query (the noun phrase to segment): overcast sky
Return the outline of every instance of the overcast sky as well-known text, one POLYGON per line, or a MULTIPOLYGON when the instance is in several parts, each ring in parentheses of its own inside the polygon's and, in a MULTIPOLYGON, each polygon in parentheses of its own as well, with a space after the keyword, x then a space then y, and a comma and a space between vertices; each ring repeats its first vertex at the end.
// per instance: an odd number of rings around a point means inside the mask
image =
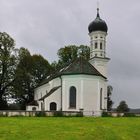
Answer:
MULTIPOLYGON (((0 32, 6 32, 12 36, 16 41, 16 48, 24 47, 29 49, 32 54, 36 53, 42 55, 50 62, 57 60, 57 50, 62 47, 72 44, 79 45, 89 45, 89 38, 87 29, 90 22, 95 19, 96 16, 97 0, 31 0, 0 0, 0 32)), ((140 41, 140 0, 100 0, 100 14, 101 18, 105 20, 109 28, 107 40, 107 53, 111 60, 109 63, 109 82, 113 87, 114 90, 112 98, 115 103, 115 107, 121 100, 125 100, 131 108, 140 108, 140 41)))

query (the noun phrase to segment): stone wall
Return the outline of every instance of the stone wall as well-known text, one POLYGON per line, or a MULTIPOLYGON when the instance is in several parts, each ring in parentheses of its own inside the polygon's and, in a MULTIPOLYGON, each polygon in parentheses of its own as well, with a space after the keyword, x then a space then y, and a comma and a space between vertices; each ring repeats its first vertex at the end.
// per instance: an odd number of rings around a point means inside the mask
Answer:
POLYGON ((27 117, 25 116, 29 117, 40 116, 38 115, 42 116, 40 115, 49 116, 57 116, 58 114, 58 116, 62 114, 62 115, 67 116, 74 116, 79 115, 79 116, 83 113, 79 112, 65 111, 59 112, 61 111, 22 111, 24 110, 20 111, 21 110, 17 111, 13 110, 14 111, 9 110, 11 111, 7 110, 5 111, 1 110, 0 112, 0 116, 5 116, 10 117, 14 116, 12 117, 17 116, 23 116, 27 117))

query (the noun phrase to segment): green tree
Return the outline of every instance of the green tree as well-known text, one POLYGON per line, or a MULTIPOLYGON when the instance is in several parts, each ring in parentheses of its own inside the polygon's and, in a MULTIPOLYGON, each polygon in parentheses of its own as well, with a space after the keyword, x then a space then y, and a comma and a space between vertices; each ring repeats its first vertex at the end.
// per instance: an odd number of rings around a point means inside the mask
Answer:
POLYGON ((110 85, 108 86, 107 87, 107 111, 111 111, 113 105, 113 101, 111 100, 111 96, 113 91, 113 87, 110 85))
POLYGON ((8 34, 4 32, 2 34, 0 31, 0 109, 5 109, 7 108, 7 104, 6 97, 10 94, 10 90, 9 90, 11 87, 15 79, 15 71, 17 63, 16 50, 14 46, 15 46, 15 42, 13 38, 11 38, 8 34))
POLYGON ((24 48, 20 48, 19 53, 19 62, 16 71, 16 79, 14 83, 14 86, 15 98, 16 96, 18 103, 19 101, 22 106, 22 109, 25 109, 26 104, 27 104, 33 100, 34 96, 34 88, 44 79, 45 79, 48 74, 50 74, 51 67, 47 60, 46 60, 40 55, 34 55, 32 56, 28 50, 24 48))
POLYGON ((128 106, 125 101, 121 101, 117 108, 117 112, 128 112, 129 110, 128 106))
POLYGON ((58 53, 57 53, 59 58, 61 62, 66 63, 70 63, 73 59, 77 58, 78 54, 77 55, 78 49, 78 47, 74 45, 70 45, 72 46, 65 46, 64 48, 60 48, 58 51, 58 53))
POLYGON ((36 55, 36 54, 32 56, 32 66, 31 73, 33 77, 34 85, 35 86, 36 86, 50 74, 52 69, 51 66, 47 60, 43 58, 44 57, 40 55, 36 55))
POLYGON ((24 48, 20 48, 19 53, 19 57, 18 55, 19 59, 18 57, 19 62, 17 66, 16 73, 16 78, 14 82, 14 90, 15 96, 13 97, 17 99, 17 101, 19 101, 23 106, 24 108, 25 106, 25 104, 33 100, 33 88, 31 82, 32 84, 32 77, 31 73, 32 65, 32 60, 30 52, 26 49, 24 48))
POLYGON ((68 64, 72 61, 76 59, 76 58, 81 56, 85 58, 87 60, 89 59, 90 55, 90 48, 88 46, 82 45, 78 46, 74 45, 71 45, 67 46, 63 47, 65 48, 61 48, 59 49, 57 54, 59 58, 58 63, 54 62, 53 61, 52 66, 55 70, 60 68, 67 64, 68 64))

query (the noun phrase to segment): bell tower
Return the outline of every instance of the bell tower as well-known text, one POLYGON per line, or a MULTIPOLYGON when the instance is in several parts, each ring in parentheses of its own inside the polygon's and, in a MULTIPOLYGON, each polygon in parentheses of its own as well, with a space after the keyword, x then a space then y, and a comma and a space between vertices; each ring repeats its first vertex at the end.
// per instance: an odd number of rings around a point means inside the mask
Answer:
POLYGON ((99 8, 97 8, 97 15, 94 21, 93 21, 89 24, 88 28, 90 39, 90 58, 89 62, 104 76, 107 77, 107 64, 110 59, 111 58, 107 58, 106 53, 106 39, 108 28, 106 22, 100 18, 99 12, 99 8))

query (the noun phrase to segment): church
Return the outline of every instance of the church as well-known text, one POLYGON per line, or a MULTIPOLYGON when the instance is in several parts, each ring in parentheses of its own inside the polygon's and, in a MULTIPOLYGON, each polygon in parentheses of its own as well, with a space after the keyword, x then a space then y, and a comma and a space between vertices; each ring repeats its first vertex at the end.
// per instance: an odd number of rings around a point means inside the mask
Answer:
POLYGON ((74 111, 83 111, 84 116, 90 116, 94 115, 97 116, 101 116, 102 111, 107 109, 107 65, 110 59, 106 55, 106 39, 108 28, 106 22, 100 18, 99 12, 99 8, 97 8, 97 15, 95 19, 89 24, 88 28, 90 40, 90 60, 88 61, 81 57, 80 57, 73 61, 68 65, 55 73, 47 77, 39 86, 34 89, 34 101, 29 104, 26 108, 27 111, 74 111))

